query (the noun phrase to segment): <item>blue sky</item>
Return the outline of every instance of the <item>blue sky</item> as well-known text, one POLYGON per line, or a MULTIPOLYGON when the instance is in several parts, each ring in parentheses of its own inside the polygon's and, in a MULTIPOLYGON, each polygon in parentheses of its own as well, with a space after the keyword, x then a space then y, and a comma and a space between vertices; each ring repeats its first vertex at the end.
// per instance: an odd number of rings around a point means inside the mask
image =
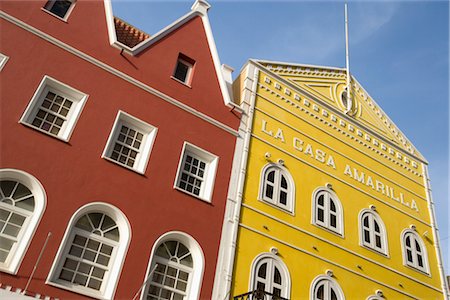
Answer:
MULTIPOLYGON (((450 274, 450 231, 448 219, 450 214, 449 195, 449 3, 445 1, 350 1, 348 6, 350 34, 350 70, 365 89, 428 160, 431 180, 446 274, 450 274)), ((221 61, 235 68, 235 76, 249 58, 338 67, 345 67, 344 3, 337 1, 211 1, 211 8, 208 14, 221 61)), ((113 0, 114 14, 150 34, 154 34, 189 11, 193 1, 147 1, 113 0)))

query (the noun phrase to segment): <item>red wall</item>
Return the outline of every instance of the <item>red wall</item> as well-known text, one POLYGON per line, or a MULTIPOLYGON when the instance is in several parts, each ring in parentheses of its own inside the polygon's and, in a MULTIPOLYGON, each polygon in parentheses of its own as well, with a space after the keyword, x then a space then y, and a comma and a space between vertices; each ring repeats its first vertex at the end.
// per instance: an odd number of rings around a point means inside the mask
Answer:
MULTIPOLYGON (((98 201, 107 202, 119 208, 132 224, 132 238, 115 295, 115 299, 131 299, 144 279, 151 249, 156 239, 166 232, 176 230, 190 234, 200 243, 205 256, 205 269, 200 298, 210 300, 236 136, 176 107, 8 22, 1 19, 0 52, 10 57, 1 74, 1 167, 19 169, 34 175, 44 186, 47 196, 46 209, 17 275, 1 274, 1 283, 23 288, 49 230, 53 234, 29 290, 61 299, 76 298, 80 300, 83 296, 44 284, 70 218, 78 208, 88 203, 98 201), (90 95, 68 143, 59 140, 18 123, 33 94, 45 74, 90 95), (118 110, 122 110, 158 128, 157 134, 145 174, 141 175, 101 158, 105 146, 118 110), (219 156, 219 161, 212 202, 207 203, 173 188, 184 140, 219 156)), ((109 46, 104 13, 103 2, 78 1, 67 24, 41 10, 46 1, 8 2, 1 1, 1 10, 93 56, 237 130, 239 118, 224 105, 202 23, 198 17, 142 53, 137 57, 121 56, 118 49, 109 46), (170 78, 171 77, 179 51, 197 61, 191 89, 170 78)))

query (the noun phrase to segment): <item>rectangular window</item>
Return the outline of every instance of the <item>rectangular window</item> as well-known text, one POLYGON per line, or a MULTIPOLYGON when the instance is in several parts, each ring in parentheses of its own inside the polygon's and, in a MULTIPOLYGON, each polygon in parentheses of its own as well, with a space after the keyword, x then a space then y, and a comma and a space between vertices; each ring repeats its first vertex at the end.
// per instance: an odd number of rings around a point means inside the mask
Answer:
POLYGON ((195 62, 195 61, 186 56, 182 54, 180 54, 178 58, 173 76, 176 79, 187 85, 191 84, 192 75, 195 62))
POLYGON ((124 112, 119 111, 111 133, 104 151, 103 157, 107 159, 115 162, 121 165, 143 174, 145 170, 154 140, 156 136, 157 128, 138 119, 124 112))
POLYGON ((66 21, 70 13, 73 8, 75 1, 76 0, 49 0, 44 7, 44 10, 66 21))
POLYGON ((180 160, 177 176, 175 184, 175 188, 206 201, 210 202, 213 188, 216 170, 218 162, 218 157, 206 151, 186 142, 185 142, 180 160))
POLYGON ((52 78, 45 76, 34 95, 19 122, 32 127, 40 131, 66 141, 68 141, 76 122, 87 99, 87 95, 52 78))

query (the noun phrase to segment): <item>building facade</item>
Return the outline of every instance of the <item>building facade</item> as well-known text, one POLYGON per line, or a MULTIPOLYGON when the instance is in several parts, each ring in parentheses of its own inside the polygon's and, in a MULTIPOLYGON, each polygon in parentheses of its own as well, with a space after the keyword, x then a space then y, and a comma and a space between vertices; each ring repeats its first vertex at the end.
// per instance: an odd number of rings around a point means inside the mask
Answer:
POLYGON ((0 44, 1 88, 0 253, 0 298, 117 299, 211 299, 221 231, 241 112, 232 102, 229 93, 231 70, 220 65, 207 14, 210 5, 204 0, 196 0, 189 12, 156 34, 150 35, 113 16, 110 1, 2 1, 0 15, 2 32, 0 44))
POLYGON ((347 75, 345 69, 251 60, 243 68, 234 85, 235 96, 245 109, 246 132, 239 180, 236 188, 239 194, 235 205, 229 205, 221 243, 230 245, 222 248, 219 276, 223 285, 215 291, 218 298, 251 299, 257 295, 277 296, 283 299, 448 299, 427 170, 427 162, 357 81, 351 77, 351 95, 347 98, 347 75))

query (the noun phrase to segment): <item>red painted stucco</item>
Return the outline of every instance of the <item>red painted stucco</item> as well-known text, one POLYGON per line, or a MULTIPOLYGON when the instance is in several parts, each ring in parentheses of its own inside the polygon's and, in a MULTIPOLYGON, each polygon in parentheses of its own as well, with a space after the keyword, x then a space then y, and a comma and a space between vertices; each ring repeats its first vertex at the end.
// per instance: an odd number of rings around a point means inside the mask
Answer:
MULTIPOLYGON (((132 228, 132 237, 116 290, 115 299, 131 299, 144 280, 153 243, 165 232, 176 230, 191 234, 201 246, 205 257, 205 268, 200 296, 201 299, 210 299, 236 138, 234 135, 191 114, 6 21, 1 19, 0 52, 10 57, 1 74, 1 155, 0 160, 1 168, 13 168, 33 174, 42 184, 47 196, 47 207, 16 275, 1 274, 1 284, 23 288, 49 231, 53 233, 29 290, 61 299, 86 298, 81 295, 47 285, 45 282, 69 220, 76 210, 87 203, 98 201, 109 203, 120 209, 127 216, 132 228), (88 99, 68 143, 59 140, 19 123, 20 118, 44 75, 48 75, 89 95, 88 99), (158 128, 157 134, 144 176, 101 158, 114 121, 120 109, 158 128), (219 161, 211 204, 173 189, 182 147, 185 140, 218 156, 219 161)), ((209 116, 237 130, 240 118, 224 104, 201 19, 197 17, 135 57, 123 53, 109 45, 103 2, 78 1, 67 23, 61 21, 40 9, 47 1, 1 1, 1 10, 90 55, 209 116), (170 78, 177 58, 180 52, 197 61, 191 89, 170 78)))

